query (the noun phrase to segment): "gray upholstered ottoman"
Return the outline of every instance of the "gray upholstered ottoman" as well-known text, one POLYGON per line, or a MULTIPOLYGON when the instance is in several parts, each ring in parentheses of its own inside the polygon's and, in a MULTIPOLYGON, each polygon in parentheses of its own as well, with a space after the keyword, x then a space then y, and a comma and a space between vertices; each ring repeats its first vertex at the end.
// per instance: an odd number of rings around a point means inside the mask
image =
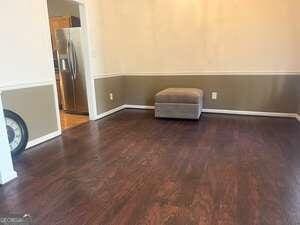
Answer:
POLYGON ((202 111, 203 103, 203 91, 199 89, 193 88, 169 88, 158 93, 155 97, 155 118, 172 118, 193 119, 199 119, 202 111))

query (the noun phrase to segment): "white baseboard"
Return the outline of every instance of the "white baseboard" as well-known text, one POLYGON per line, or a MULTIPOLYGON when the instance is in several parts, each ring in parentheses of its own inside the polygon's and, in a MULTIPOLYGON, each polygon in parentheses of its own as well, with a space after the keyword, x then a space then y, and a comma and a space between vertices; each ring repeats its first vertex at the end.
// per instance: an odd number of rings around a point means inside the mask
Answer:
POLYGON ((110 115, 124 109, 154 109, 154 106, 138 105, 122 105, 118 107, 110 110, 106 112, 102 113, 98 115, 97 116, 95 120, 98 120, 110 115))
POLYGON ((95 120, 97 120, 103 118, 119 111, 125 109, 150 109, 152 110, 156 107, 152 106, 138 105, 122 105, 118 107, 103 113, 98 115, 97 116, 95 120))
POLYGON ((292 113, 285 113, 269 112, 251 111, 230 110, 213 109, 204 109, 201 111, 208 113, 225 114, 242 115, 259 116, 274 117, 278 117, 295 118, 296 116, 296 114, 292 113))
MULTIPOLYGON (((300 122, 300 115, 299 115, 295 113, 284 113, 270 112, 250 111, 231 110, 213 109, 203 109, 202 112, 207 113, 225 114, 238 115, 258 116, 273 117, 295 118, 300 122)), ((104 117, 112 114, 123 109, 138 109, 151 110, 155 109, 155 106, 139 105, 123 105, 116 108, 106 112, 99 115, 98 115, 96 119, 100 119, 104 117)))
MULTIPOLYGON (((230 110, 215 109, 203 109, 202 112, 207 113, 225 114, 240 115, 258 116, 275 117, 295 118, 297 118, 300 122, 300 115, 298 115, 294 113, 285 113, 269 112, 251 111, 230 110)), ((136 105, 124 105, 124 108, 141 109, 155 109, 155 106, 136 105)))
POLYGON ((40 137, 28 142, 27 147, 26 145, 26 149, 28 149, 32 147, 47 141, 52 139, 61 135, 61 131, 59 130, 54 132, 53 132, 44 136, 40 137))
POLYGON ((12 171, 4 174, 0 174, 0 185, 2 185, 16 178, 17 178, 17 173, 14 171, 12 171))
POLYGON ((151 106, 139 105, 124 105, 124 108, 129 109, 151 109, 151 110, 155 109, 155 106, 151 106))
POLYGON ((124 105, 122 105, 118 107, 103 113, 96 116, 96 120, 103 118, 112 114, 119 111, 124 109, 125 108, 124 105))

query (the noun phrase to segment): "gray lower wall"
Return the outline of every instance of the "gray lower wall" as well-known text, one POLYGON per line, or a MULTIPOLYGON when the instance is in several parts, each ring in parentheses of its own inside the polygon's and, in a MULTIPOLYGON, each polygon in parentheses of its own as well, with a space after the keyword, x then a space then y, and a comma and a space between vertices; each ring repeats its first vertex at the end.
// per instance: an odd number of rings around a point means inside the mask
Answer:
POLYGON ((297 102, 298 110, 297 108, 297 112, 300 116, 300 82, 299 85, 297 86, 299 86, 297 90, 298 93, 297 94, 298 97, 297 102))
POLYGON ((240 110, 251 111, 279 112, 290 113, 294 113, 298 111, 297 106, 298 101, 297 96, 300 86, 300 76, 290 75, 291 76, 267 75, 251 75, 247 76, 243 75, 223 76, 222 75, 214 76, 210 75, 206 76, 197 76, 125 76, 125 100, 126 104, 137 105, 154 105, 154 97, 157 92, 169 87, 191 87, 203 89, 205 94, 204 99, 204 107, 214 109, 240 110), (218 91, 218 100, 211 100, 210 96, 213 91, 218 91))
MULTIPOLYGON (((154 105, 154 95, 161 90, 170 87, 194 87, 203 89, 205 93, 204 104, 204 108, 238 110, 263 111, 273 112, 300 113, 300 76, 206 76, 124 76, 104 78, 95 80, 95 87, 97 106, 97 113, 100 114, 125 104, 136 105, 154 105), (214 101, 209 98, 212 91, 217 91, 219 95, 218 100, 214 101), (113 102, 109 98, 109 93, 114 93, 114 98, 113 102)), ((53 85, 41 86, 14 90, 4 91, 2 95, 3 106, 21 115, 27 124, 29 131, 30 140, 38 138, 58 130, 56 117, 53 85)))
POLYGON ((29 133, 29 141, 43 136, 58 130, 55 108, 55 102, 53 86, 49 85, 47 86, 43 86, 27 88, 15 90, 4 91, 2 94, 3 107, 7 109, 11 110, 19 114, 23 118, 26 123, 28 127, 29 133))
POLYGON ((95 80, 95 90, 97 109, 97 113, 98 115, 125 104, 125 99, 124 94, 125 96, 124 87, 124 81, 125 77, 120 76, 116 77, 100 78, 95 80), (114 97, 113 101, 110 100, 109 95, 111 93, 113 93, 114 97))

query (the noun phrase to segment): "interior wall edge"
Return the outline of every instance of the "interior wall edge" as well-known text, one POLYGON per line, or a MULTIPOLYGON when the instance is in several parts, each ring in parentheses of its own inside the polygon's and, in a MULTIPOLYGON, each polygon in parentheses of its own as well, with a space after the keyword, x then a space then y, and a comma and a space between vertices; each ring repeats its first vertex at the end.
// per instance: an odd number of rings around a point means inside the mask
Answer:
POLYGON ((0 176, 0 185, 3 185, 9 182, 18 177, 18 175, 16 171, 11 171, 9 172, 8 172, 2 175, 1 173, 0 176))
POLYGON ((1 148, 0 155, 0 185, 2 185, 17 177, 17 174, 14 168, 11 155, 11 150, 9 145, 8 136, 6 130, 6 125, 3 111, 2 100, 2 95, 0 92, 0 150, 1 148))

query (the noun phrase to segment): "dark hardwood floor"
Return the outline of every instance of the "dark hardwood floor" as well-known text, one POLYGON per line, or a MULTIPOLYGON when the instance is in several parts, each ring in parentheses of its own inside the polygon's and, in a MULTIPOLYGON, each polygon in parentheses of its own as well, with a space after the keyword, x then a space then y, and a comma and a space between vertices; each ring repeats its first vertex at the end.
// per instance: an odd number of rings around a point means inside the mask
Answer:
POLYGON ((100 121, 88 123, 66 131, 62 136, 32 149, 15 161, 15 165, 19 178, 0 188, 0 215, 30 213, 37 225, 69 224, 74 225, 151 225, 170 224, 188 225, 300 225, 300 125, 293 119, 238 116, 203 114, 201 121, 167 120, 154 120, 152 111, 124 110, 100 121))

